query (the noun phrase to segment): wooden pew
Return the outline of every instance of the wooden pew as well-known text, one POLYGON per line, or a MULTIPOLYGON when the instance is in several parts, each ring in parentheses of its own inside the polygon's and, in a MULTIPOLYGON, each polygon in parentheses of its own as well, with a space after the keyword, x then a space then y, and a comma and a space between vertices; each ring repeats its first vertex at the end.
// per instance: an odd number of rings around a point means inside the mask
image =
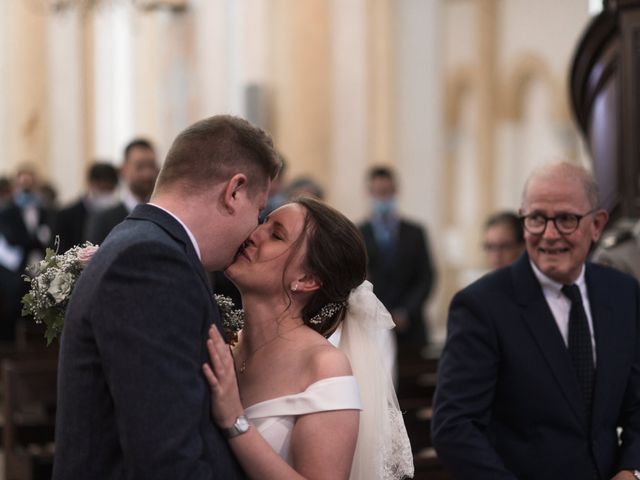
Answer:
POLYGON ((57 357, 46 354, 40 357, 6 359, 2 361, 3 403, 3 411, 4 423, 2 435, 4 455, 4 480, 35 480, 50 478, 53 461, 53 449, 55 418, 57 357))

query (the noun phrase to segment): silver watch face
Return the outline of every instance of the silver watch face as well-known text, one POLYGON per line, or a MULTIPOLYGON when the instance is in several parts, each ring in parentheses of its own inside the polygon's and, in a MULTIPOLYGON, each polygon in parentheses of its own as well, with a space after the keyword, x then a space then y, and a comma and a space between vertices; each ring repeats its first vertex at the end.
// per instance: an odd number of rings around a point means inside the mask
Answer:
POLYGON ((235 424, 234 422, 234 427, 241 433, 248 431, 250 425, 246 417, 244 415, 237 418, 235 424))

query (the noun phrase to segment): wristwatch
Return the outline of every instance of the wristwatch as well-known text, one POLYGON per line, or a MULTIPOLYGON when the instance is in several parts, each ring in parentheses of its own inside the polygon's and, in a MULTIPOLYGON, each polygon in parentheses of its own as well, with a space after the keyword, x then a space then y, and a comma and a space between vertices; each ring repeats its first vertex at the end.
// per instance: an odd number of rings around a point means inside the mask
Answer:
POLYGON ((228 428, 222 428, 223 433, 227 439, 230 439, 237 436, 247 432, 250 428, 250 424, 245 414, 237 417, 232 427, 228 428))

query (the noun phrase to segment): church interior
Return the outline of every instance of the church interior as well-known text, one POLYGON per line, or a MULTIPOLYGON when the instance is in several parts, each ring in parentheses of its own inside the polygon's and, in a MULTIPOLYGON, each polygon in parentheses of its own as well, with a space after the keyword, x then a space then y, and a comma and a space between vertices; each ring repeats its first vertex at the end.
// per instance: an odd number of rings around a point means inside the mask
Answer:
MULTIPOLYGON (((426 231, 434 283, 423 306, 426 343, 417 356, 399 356, 398 396, 412 443, 417 478, 451 479, 439 464, 430 439, 430 404, 435 386, 438 353, 446 337, 447 310, 453 294, 490 270, 483 234, 488 217, 500 211, 518 212, 524 183, 533 168, 555 160, 566 160, 588 167, 602 182, 603 201, 621 222, 640 213, 640 169, 632 155, 640 153, 640 139, 628 142, 639 122, 638 87, 624 82, 640 74, 636 55, 628 58, 628 30, 639 25, 640 2, 630 0, 275 0, 10 0, 0 2, 0 169, 0 177, 11 180, 26 164, 35 172, 38 184, 50 187, 52 208, 65 207, 86 190, 86 170, 96 160, 121 167, 125 145, 134 138, 146 138, 154 145, 159 166, 177 133, 193 122, 215 114, 238 114, 269 132, 286 163, 283 185, 305 180, 319 188, 318 196, 360 224, 372 211, 366 173, 374 166, 395 171, 397 211, 426 231), (606 14, 622 25, 606 48, 589 48, 587 32, 606 14), (597 78, 598 65, 607 65, 613 49, 619 53, 615 71, 597 78), (603 137, 609 135, 620 139, 613 145, 603 137), (637 110, 629 114, 623 98, 637 110)), ((45 347, 40 331, 19 327, 15 342, 0 346, 4 361, 0 377, 1 480, 49 479, 53 450, 51 412, 55 410, 55 346, 45 347), (30 363, 35 356, 51 360, 43 366, 30 363)))

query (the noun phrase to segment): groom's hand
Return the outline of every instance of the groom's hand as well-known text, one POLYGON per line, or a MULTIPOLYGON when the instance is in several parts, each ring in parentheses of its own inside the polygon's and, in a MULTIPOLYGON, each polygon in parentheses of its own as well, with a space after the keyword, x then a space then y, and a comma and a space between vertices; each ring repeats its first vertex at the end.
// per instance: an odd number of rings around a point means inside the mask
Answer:
POLYGON ((234 423, 237 417, 244 414, 244 409, 241 402, 239 392, 233 358, 230 351, 230 347, 223 340, 216 326, 212 325, 209 331, 209 337, 207 344, 212 367, 207 364, 203 364, 203 371, 210 386, 212 398, 212 416, 217 426, 223 428, 230 428, 234 423))

